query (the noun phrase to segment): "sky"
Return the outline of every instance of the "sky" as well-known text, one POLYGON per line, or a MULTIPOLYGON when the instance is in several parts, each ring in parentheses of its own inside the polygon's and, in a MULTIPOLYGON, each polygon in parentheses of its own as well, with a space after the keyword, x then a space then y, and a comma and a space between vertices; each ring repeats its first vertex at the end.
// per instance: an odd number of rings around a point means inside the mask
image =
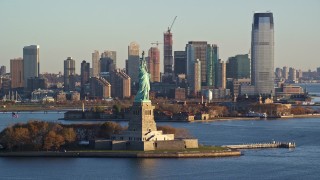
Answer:
MULTIPOLYGON (((57 0, 53 1, 35 0, 0 0, 0 65, 6 65, 9 72, 10 59, 23 56, 22 52, 23 46, 34 45, 40 45, 40 72, 58 73, 63 71, 63 60, 72 57, 76 60, 76 72, 79 73, 81 60, 85 60, 91 63, 91 53, 95 50, 102 52, 107 49, 117 51, 117 64, 118 68, 124 68, 129 43, 135 41, 140 45, 140 50, 148 51, 154 41, 163 42, 163 34, 171 24, 175 16, 178 16, 171 30, 173 34, 173 50, 183 50, 188 41, 206 41, 211 44, 218 44, 220 58, 225 61, 230 57, 239 54, 244 54, 249 52, 251 41, 251 27, 254 12, 272 11, 274 16, 275 44, 275 68, 286 66, 304 70, 314 70, 320 66, 320 0, 195 0, 81 0, 57 0)), ((159 44, 161 55, 161 73, 163 70, 163 45, 159 44)))

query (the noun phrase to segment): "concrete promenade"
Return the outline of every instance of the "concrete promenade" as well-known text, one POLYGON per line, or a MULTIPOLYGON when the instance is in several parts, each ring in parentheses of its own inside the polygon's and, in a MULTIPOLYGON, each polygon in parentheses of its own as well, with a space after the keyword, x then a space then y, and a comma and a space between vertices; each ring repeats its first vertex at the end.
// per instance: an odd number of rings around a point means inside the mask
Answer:
POLYGON ((266 143, 256 143, 250 144, 234 145, 225 145, 221 147, 225 147, 233 149, 250 149, 267 148, 295 148, 295 143, 293 142, 278 142, 272 141, 274 142, 266 143))

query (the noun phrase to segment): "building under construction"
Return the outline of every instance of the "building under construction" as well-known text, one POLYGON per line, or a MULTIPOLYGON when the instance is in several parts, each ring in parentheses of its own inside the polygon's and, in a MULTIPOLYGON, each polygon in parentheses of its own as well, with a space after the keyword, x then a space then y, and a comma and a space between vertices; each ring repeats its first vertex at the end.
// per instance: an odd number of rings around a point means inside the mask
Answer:
POLYGON ((172 44, 173 44, 172 37, 171 29, 177 17, 178 16, 176 16, 173 21, 170 27, 168 27, 168 29, 164 34, 164 43, 163 41, 164 49, 164 60, 163 58, 164 64, 164 73, 166 77, 166 78, 163 79, 163 81, 166 81, 170 79, 172 80, 173 70, 173 61, 172 44))

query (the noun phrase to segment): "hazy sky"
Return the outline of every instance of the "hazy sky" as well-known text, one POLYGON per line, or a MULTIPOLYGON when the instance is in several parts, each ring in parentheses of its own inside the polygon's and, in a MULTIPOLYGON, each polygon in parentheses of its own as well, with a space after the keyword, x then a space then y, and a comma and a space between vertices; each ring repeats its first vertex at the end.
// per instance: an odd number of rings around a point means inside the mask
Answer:
MULTIPOLYGON (((287 65, 305 70, 320 67, 320 0, 210 0, 82 0, 56 0, 52 1, 38 0, 0 0, 0 65, 6 65, 9 72, 9 60, 16 57, 22 57, 23 46, 35 44, 40 45, 40 72, 56 72, 63 71, 63 60, 70 56, 76 60, 76 72, 79 72, 81 60, 88 60, 91 64, 91 53, 95 50, 113 50, 117 51, 117 57, 118 67, 123 68, 127 53, 127 46, 133 41, 140 43, 140 50, 147 50, 153 45, 149 44, 156 41, 163 42, 163 33, 173 21, 174 17, 178 16, 172 29, 173 37, 173 50, 184 50, 186 43, 191 40, 203 40, 209 43, 218 45, 220 49, 220 59, 225 60, 232 55, 248 53, 250 48, 253 11, 273 11, 275 26, 275 67, 287 65)), ((163 45, 159 45, 161 53, 161 66, 163 62, 163 45)))

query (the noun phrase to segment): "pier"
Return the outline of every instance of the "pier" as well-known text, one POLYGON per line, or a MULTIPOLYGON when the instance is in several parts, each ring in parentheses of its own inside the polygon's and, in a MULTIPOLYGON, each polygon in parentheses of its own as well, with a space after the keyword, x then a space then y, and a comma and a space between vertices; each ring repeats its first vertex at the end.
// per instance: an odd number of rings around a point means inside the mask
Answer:
POLYGON ((296 145, 295 142, 279 142, 273 141, 269 143, 255 143, 251 144, 233 145, 225 145, 221 147, 225 147, 233 149, 251 149, 268 148, 295 148, 296 145))

